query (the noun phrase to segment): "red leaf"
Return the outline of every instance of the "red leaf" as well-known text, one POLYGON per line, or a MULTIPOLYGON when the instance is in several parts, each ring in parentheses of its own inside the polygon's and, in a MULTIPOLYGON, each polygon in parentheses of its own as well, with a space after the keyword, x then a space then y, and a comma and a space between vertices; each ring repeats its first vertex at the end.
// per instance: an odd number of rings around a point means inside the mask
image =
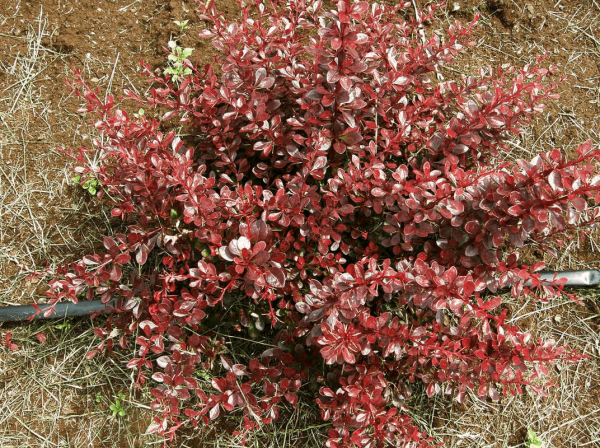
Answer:
POLYGON ((148 256, 149 251, 148 247, 144 244, 141 244, 139 249, 136 255, 136 260, 138 264, 143 265, 146 263, 148 256))
POLYGON ((328 162, 328 160, 326 156, 320 156, 316 158, 316 159, 311 170, 311 171, 315 171, 320 169, 326 166, 328 162))
POLYGON ((115 257, 113 261, 116 263, 123 264, 129 263, 128 262, 130 261, 131 257, 128 253, 123 253, 115 257))
POLYGON ((500 297, 496 297, 484 303, 483 307, 482 308, 488 311, 490 311, 498 307, 502 302, 502 298, 500 297))

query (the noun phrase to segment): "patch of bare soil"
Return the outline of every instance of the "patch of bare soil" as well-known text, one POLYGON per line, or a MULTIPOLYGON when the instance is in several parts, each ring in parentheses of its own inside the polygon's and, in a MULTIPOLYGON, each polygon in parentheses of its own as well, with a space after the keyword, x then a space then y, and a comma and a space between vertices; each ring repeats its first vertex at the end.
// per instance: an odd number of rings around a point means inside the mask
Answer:
MULTIPOLYGON (((182 47, 190 47, 201 64, 212 62, 214 54, 210 42, 196 38, 204 23, 196 16, 194 0, 3 0, 0 15, 0 306, 43 300, 44 284, 27 280, 21 266, 38 269, 77 258, 97 248, 102 236, 110 231, 106 212, 82 188, 72 186, 71 161, 55 148, 89 145, 94 133, 86 118, 76 113, 80 103, 63 83, 77 68, 102 94, 120 95, 124 87, 140 93, 149 87, 139 75, 141 59, 148 62, 156 70, 165 69, 167 41, 176 38, 182 47), (187 21, 183 29, 174 23, 187 21)), ((143 435, 153 415, 145 406, 150 400, 148 391, 134 394, 124 361, 116 356, 82 362, 83 355, 94 343, 89 323, 77 322, 68 328, 57 321, 0 328, 3 334, 9 327, 20 349, 13 354, 0 347, 0 446, 136 447, 160 443, 160 439, 143 435), (113 419, 109 407, 119 392, 126 392, 126 417, 113 419), (49 336, 46 344, 38 344, 34 334, 42 331, 49 336)), ((514 152, 506 157, 526 157, 557 147, 567 150, 588 139, 600 144, 600 0, 451 0, 436 29, 458 20, 469 21, 479 12, 480 22, 476 46, 460 57, 458 63, 443 70, 448 79, 463 73, 476 74, 480 66, 521 66, 534 62, 537 55, 548 54, 544 64, 559 66, 552 80, 568 77, 560 86, 561 99, 553 103, 534 122, 531 130, 510 142, 514 152)), ((590 357, 578 365, 557 365, 551 376, 558 386, 545 398, 530 394, 496 403, 482 401, 473 395, 464 406, 439 399, 416 401, 414 419, 448 447, 522 447, 528 426, 550 447, 600 446, 600 311, 597 290, 582 291, 583 306, 564 300, 541 304, 514 301, 509 303, 513 322, 541 337, 568 344, 590 357)), ((600 266, 597 235, 584 239, 575 234, 555 256, 534 247, 522 254, 525 261, 544 259, 552 269, 587 269, 600 266)), ((223 431, 212 429, 208 436, 180 442, 180 446, 216 446, 223 431)), ((234 0, 219 0, 216 5, 233 18, 240 11, 234 0)), ((291 442, 287 432, 284 438, 264 437, 258 447, 291 442)), ((313 437, 304 441, 311 446, 321 446, 323 440, 313 437)), ((425 0, 415 0, 420 9, 426 6, 425 0)), ((304 416, 295 416, 297 426, 304 416)))

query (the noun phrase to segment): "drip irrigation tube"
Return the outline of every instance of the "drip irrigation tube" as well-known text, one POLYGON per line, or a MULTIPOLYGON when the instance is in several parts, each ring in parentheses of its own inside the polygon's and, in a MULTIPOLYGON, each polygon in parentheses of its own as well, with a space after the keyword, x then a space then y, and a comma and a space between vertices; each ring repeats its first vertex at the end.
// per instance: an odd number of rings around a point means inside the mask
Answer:
MULTIPOLYGON (((566 286, 593 286, 600 283, 600 272, 596 270, 586 270, 584 271, 569 271, 547 272, 541 273, 541 279, 544 280, 549 281, 553 280, 556 273, 556 279, 566 278, 567 280, 566 286)), ((529 287, 529 281, 525 284, 529 287)))
MULTIPOLYGON (((99 299, 92 301, 81 301, 76 304, 71 302, 59 303, 54 306, 56 312, 46 317, 41 313, 36 315, 36 309, 30 305, 0 307, 0 322, 17 321, 21 321, 26 320, 33 316, 34 319, 46 319, 90 315, 96 312, 104 312, 108 311, 108 307, 114 307, 116 303, 114 300, 106 305, 102 304, 99 299)), ((552 281, 556 273, 557 279, 566 278, 567 280, 566 286, 592 286, 600 284, 600 272, 595 270, 587 270, 585 271, 567 271, 549 272, 541 273, 541 280, 552 281)), ((42 311, 51 306, 44 304, 38 304, 42 311)))
POLYGON ((0 307, 0 322, 17 321, 27 320, 33 316, 33 319, 48 319, 90 315, 96 312, 104 312, 109 311, 107 307, 116 305, 115 301, 110 302, 106 305, 102 304, 100 300, 94 300, 92 301, 79 301, 77 304, 70 302, 59 303, 55 305, 55 312, 48 316, 44 316, 43 311, 51 306, 47 304, 38 304, 38 306, 43 312, 36 315, 37 310, 31 305, 12 306, 0 307))

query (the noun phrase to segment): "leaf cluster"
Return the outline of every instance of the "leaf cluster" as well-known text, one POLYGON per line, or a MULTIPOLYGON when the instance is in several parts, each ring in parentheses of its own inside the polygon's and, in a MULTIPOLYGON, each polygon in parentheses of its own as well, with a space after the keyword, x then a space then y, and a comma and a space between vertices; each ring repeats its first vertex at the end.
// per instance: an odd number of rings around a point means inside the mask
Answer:
POLYGON ((201 18, 212 25, 200 34, 221 51, 219 77, 211 65, 195 67, 187 59, 192 52, 173 46, 171 76, 162 79, 145 66, 153 86, 145 97, 124 91, 144 112, 130 116, 110 95, 104 100, 77 72, 72 88, 86 103, 80 111, 95 114, 102 139, 71 154, 78 162, 77 172, 99 179, 114 218, 122 221, 127 230, 104 239, 104 251, 50 271, 49 303, 98 298, 115 306, 105 326, 94 329, 101 342, 87 357, 133 343, 137 350, 127 366, 137 372, 136 384, 151 383, 157 417, 151 430, 172 437, 183 424, 205 424, 225 414, 239 415, 244 433, 279 419, 283 408, 295 408, 299 400, 312 400, 330 426, 326 447, 430 446, 434 442, 410 420, 406 403, 415 382, 423 383, 428 396, 443 395, 463 402, 469 390, 488 400, 522 393, 525 387, 545 393, 538 380, 555 361, 578 361, 581 356, 551 340, 538 340, 511 323, 499 291, 508 287, 514 297, 548 300, 564 292, 561 278, 546 283, 539 278, 544 263, 520 264, 519 251, 530 244, 549 251, 576 233, 584 238, 600 220, 600 152, 588 141, 567 154, 557 148, 528 160, 509 161, 507 140, 521 131, 555 94, 542 59, 521 69, 481 69, 478 75, 448 81, 436 80, 439 70, 470 45, 474 23, 452 25, 443 37, 421 33, 423 24, 436 19, 432 7, 415 22, 408 1, 391 6, 341 0, 329 10, 319 1, 292 0, 242 5, 242 20, 229 22, 210 2, 201 5, 201 18), (241 338, 261 342, 246 354, 231 349, 241 338), (98 165, 88 163, 91 152, 102 155, 98 165))

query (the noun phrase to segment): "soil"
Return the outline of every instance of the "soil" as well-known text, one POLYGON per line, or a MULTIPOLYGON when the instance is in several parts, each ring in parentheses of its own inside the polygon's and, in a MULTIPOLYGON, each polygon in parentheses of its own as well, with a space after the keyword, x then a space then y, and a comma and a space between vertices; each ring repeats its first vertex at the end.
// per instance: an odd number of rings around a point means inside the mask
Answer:
MULTIPOLYGON (((69 185, 71 160, 54 149, 89 145, 91 137, 87 119, 76 114, 80 103, 69 91, 64 82, 76 68, 102 92, 121 93, 124 88, 142 92, 148 87, 139 74, 141 60, 148 62, 155 71, 165 68, 165 49, 169 40, 176 37, 181 47, 191 47, 200 64, 212 63, 215 53, 209 42, 196 37, 205 24, 196 14, 196 2, 188 0, 3 0, 0 18, 0 96, 8 97, 0 102, 0 110, 6 113, 0 125, 0 137, 1 167, 22 166, 41 186, 27 194, 28 214, 38 219, 4 227, 0 237, 0 298, 2 304, 31 302, 32 298, 41 299, 45 288, 41 283, 26 280, 20 268, 24 264, 41 267, 48 260, 66 262, 94 250, 106 229, 106 222, 95 217, 101 210, 79 190, 69 185), (44 55, 43 63, 30 72, 25 82, 16 78, 17 55, 31 54, 31 36, 44 25, 38 44, 44 55), (8 94, 26 84, 35 85, 28 100, 37 107, 19 109, 8 94), (36 242, 41 232, 50 243, 44 248, 31 248, 32 253, 22 252, 21 242, 36 242), (60 195, 44 191, 46 183, 62 179, 60 195), (174 23, 188 20, 185 31, 174 23), (66 237, 63 229, 74 229, 66 237)), ((548 105, 547 111, 536 119, 531 130, 520 138, 519 146, 546 151, 555 147, 568 149, 590 138, 597 144, 600 125, 600 36, 587 26, 588 16, 600 14, 597 0, 531 0, 525 3, 506 0, 451 0, 442 22, 470 21, 479 10, 482 22, 476 35, 478 45, 461 56, 458 63, 444 70, 446 77, 456 76, 460 72, 475 74, 480 66, 520 66, 533 61, 536 55, 547 53, 546 65, 557 65, 559 70, 551 78, 557 82, 562 75, 570 77, 559 85, 561 99, 548 105), (570 27, 565 26, 565 18, 572 18, 570 27), (588 57, 594 50, 599 56, 588 57)), ((572 246, 555 257, 534 248, 524 253, 524 261, 543 259, 554 269, 600 266, 600 258, 593 240, 579 241, 575 235, 572 246)), ((448 446, 517 446, 524 440, 526 428, 496 416, 493 420, 498 427, 512 427, 510 439, 498 440, 493 431, 486 435, 485 445, 449 436, 444 439, 448 446)), ((569 440, 570 431, 559 431, 551 446, 594 446, 593 434, 580 429, 576 440, 569 440)), ((576 411, 563 410, 547 424, 573 420, 598 408, 599 404, 583 400, 576 411)), ((217 7, 228 16, 236 16, 240 7, 232 0, 216 0, 217 7)), ((26 179, 14 177, 15 191, 8 193, 4 201, 17 201, 26 179)), ((76 403, 64 410, 66 416, 79 414, 89 397, 82 395, 76 403)), ((56 440, 76 427, 76 419, 61 420, 56 440)), ((0 172, 0 182, 9 182, 9 176, 0 172)), ((597 392, 600 383, 596 382, 587 388, 597 392)), ((574 331, 570 323, 564 322, 564 331, 574 331)), ((460 412, 460 405, 451 411, 455 417, 460 412)), ((425 0, 416 0, 419 7, 425 7, 425 0)), ((42 432, 44 428, 33 425, 32 430, 42 432)), ((448 424, 442 417, 437 426, 448 424)), ((463 406, 466 413, 474 405, 463 406)), ((33 435, 30 443, 40 443, 33 435)), ((5 376, 0 375, 1 386, 5 376)))

